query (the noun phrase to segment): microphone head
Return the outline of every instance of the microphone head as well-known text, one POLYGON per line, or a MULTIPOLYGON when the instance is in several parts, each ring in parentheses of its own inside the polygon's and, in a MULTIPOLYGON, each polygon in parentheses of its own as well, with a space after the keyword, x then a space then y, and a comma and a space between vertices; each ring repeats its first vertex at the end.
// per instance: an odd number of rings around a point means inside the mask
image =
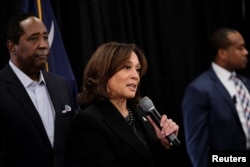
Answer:
POLYGON ((153 102, 149 99, 151 98, 149 98, 147 96, 143 97, 141 100, 140 98, 139 105, 145 112, 149 112, 155 108, 153 102))

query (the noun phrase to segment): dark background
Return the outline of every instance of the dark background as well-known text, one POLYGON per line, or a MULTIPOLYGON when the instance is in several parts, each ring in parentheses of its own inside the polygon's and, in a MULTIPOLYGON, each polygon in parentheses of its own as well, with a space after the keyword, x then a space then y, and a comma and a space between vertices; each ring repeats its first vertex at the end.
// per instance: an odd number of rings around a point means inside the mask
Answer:
MULTIPOLYGON (((179 137, 183 144, 179 152, 174 161, 177 167, 183 163, 190 167, 190 163, 185 150, 185 145, 182 124, 181 103, 185 87, 196 77, 210 66, 210 60, 208 46, 208 35, 216 28, 227 26, 238 29, 243 35, 245 39, 247 49, 249 50, 250 40, 250 2, 246 0, 140 0, 51 0, 51 4, 56 18, 73 71, 77 80, 78 89, 81 90, 82 78, 83 69, 89 58, 96 48, 101 44, 110 41, 136 43, 145 53, 149 63, 149 68, 147 74, 142 80, 142 96, 146 95, 151 98, 159 112, 165 113, 180 125, 180 130, 179 137)), ((0 68, 3 68, 9 58, 4 39, 4 32, 6 23, 8 18, 20 11, 20 4, 21 0, 1 0, 0 5, 0 68)), ((241 72, 250 77, 249 66, 241 72)), ((167 163, 169 158, 165 157, 167 163)))

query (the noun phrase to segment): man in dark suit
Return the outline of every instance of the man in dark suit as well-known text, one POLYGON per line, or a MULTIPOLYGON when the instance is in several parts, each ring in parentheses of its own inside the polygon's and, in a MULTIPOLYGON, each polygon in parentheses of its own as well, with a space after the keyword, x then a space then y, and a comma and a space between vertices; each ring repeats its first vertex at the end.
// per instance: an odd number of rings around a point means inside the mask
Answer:
POLYGON ((46 64, 49 53, 48 33, 45 26, 40 19, 29 14, 21 14, 10 19, 7 32, 7 45, 11 59, 0 73, 0 163, 0 167, 66 167, 67 157, 67 144, 68 128, 74 114, 75 108, 68 84, 62 77, 54 74, 43 71, 46 64))
POLYGON ((247 92, 247 96, 249 99, 250 82, 247 78, 236 73, 237 70, 241 70, 246 67, 248 60, 247 56, 248 54, 243 37, 237 30, 228 28, 221 28, 214 32, 210 39, 214 58, 210 68, 187 86, 182 105, 185 136, 187 151, 194 167, 207 167, 209 162, 208 159, 209 151, 219 151, 246 150, 250 148, 250 136, 246 122, 249 121, 246 117, 240 102, 240 98, 237 94, 235 87, 234 82, 231 78, 231 74, 236 74, 244 84, 244 88, 247 92))

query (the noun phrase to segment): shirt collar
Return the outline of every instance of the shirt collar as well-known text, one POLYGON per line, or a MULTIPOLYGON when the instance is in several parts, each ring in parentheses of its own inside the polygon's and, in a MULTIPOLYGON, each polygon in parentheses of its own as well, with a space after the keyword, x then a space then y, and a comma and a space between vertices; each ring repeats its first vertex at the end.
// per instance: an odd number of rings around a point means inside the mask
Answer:
POLYGON ((233 72, 234 74, 235 72, 236 71, 231 72, 222 67, 217 64, 213 62, 212 63, 212 67, 216 74, 218 78, 222 79, 220 80, 226 80, 224 81, 228 80, 229 80, 229 79, 233 72))
MULTIPOLYGON (((25 88, 27 87, 35 81, 33 80, 23 72, 11 62, 11 61, 10 59, 9 64, 10 66, 21 82, 25 88)), ((39 79, 38 83, 42 83, 42 81, 45 85, 45 81, 41 71, 40 72, 39 79)))

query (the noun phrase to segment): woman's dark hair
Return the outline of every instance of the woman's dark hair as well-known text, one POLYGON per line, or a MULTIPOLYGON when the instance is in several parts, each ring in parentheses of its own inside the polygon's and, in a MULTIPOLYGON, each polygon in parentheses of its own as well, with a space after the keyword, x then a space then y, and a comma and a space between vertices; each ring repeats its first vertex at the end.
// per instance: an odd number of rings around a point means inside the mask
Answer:
MULTIPOLYGON (((141 67, 139 74, 141 78, 146 73, 147 67, 147 61, 144 54, 141 49, 140 49, 134 44, 129 44, 113 42, 109 42, 99 46, 90 59, 85 68, 83 78, 83 84, 82 91, 79 95, 80 105, 82 106, 86 106, 94 102, 106 101, 110 98, 106 90, 106 86, 110 78, 117 72, 122 69, 127 61, 130 57, 132 52, 135 52, 138 57, 139 62, 141 67)), ((139 86, 138 88, 135 97, 135 98, 128 100, 135 104, 140 100, 139 86)))

